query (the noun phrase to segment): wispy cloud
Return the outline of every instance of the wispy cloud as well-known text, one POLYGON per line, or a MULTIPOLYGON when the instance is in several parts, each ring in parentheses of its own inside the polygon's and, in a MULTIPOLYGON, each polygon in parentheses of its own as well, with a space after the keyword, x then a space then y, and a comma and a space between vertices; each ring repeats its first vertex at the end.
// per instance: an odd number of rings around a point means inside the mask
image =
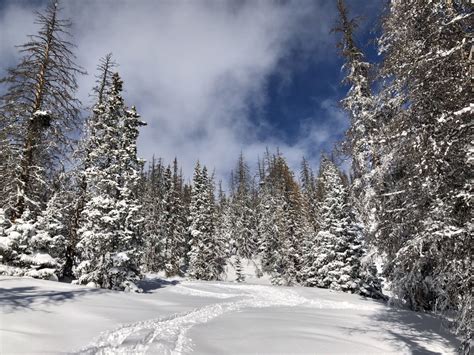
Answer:
MULTIPOLYGON (((269 75, 278 71, 287 75, 291 81, 291 61, 287 57, 295 49, 308 54, 315 61, 328 55, 328 46, 333 46, 332 37, 327 37, 333 21, 333 3, 326 1, 185 1, 86 1, 63 2, 65 14, 73 19, 78 62, 89 71, 89 76, 80 78, 80 98, 88 103, 88 93, 93 84, 93 72, 99 58, 108 52, 113 52, 125 82, 125 95, 128 103, 135 105, 149 126, 142 130, 139 146, 140 155, 148 159, 154 154, 169 161, 176 156, 181 160, 186 174, 190 174, 195 161, 199 159, 211 168, 216 168, 217 177, 223 178, 231 168, 241 149, 251 162, 267 147, 279 146, 293 166, 298 165, 302 155, 313 157, 316 150, 326 146, 342 128, 344 119, 335 107, 321 103, 318 112, 334 116, 335 126, 315 127, 308 118, 304 123, 299 141, 292 146, 277 138, 259 139, 259 130, 272 129, 271 122, 263 125, 249 115, 259 111, 251 109, 265 106, 269 75)), ((23 42, 27 33, 34 32, 32 7, 23 2, 11 1, 0 16, 0 61, 10 64, 16 55, 13 45, 23 42)))

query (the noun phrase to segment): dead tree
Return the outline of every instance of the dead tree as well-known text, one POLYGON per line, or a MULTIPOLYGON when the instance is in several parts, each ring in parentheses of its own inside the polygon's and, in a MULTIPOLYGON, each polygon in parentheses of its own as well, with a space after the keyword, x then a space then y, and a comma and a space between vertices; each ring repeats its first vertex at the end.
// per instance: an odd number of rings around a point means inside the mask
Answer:
POLYGON ((22 57, 18 65, 8 70, 6 77, 0 81, 8 86, 5 93, 0 99, 0 116, 2 131, 5 127, 3 143, 12 154, 9 172, 10 176, 2 176, 2 191, 9 191, 9 195, 0 202, 12 220, 21 216, 26 209, 37 210, 44 202, 50 180, 62 159, 72 146, 71 132, 80 127, 79 102, 74 95, 77 88, 76 75, 86 73, 75 62, 75 57, 72 51, 73 44, 67 40, 71 21, 58 18, 59 10, 58 1, 51 1, 43 13, 37 13, 36 23, 41 27, 36 35, 29 35, 29 41, 18 47, 22 57))

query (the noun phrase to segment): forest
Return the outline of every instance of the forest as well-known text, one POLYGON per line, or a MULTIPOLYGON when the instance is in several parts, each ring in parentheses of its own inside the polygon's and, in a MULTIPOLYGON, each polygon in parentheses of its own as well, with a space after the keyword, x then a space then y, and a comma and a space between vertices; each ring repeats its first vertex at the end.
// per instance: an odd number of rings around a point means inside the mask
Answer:
POLYGON ((268 274, 273 285, 318 287, 358 294, 421 312, 432 312, 444 317, 446 326, 463 339, 465 347, 470 342, 472 315, 472 167, 473 67, 472 4, 458 0, 425 1, 421 0, 389 1, 379 20, 380 30, 374 38, 381 60, 375 63, 369 62, 356 35, 360 19, 351 17, 343 0, 338 0, 339 19, 334 28, 342 58, 347 95, 340 103, 351 124, 342 142, 321 157, 319 167, 312 166, 302 157, 300 171, 292 171, 282 151, 264 151, 258 161, 249 163, 243 153, 235 159, 235 168, 229 174, 229 184, 216 180, 212 168, 197 161, 191 182, 184 177, 178 158, 171 162, 153 157, 140 158, 136 151, 140 131, 146 130, 147 117, 140 117, 140 109, 125 101, 123 83, 113 54, 105 54, 96 67, 96 86, 90 90, 95 104, 88 108, 76 99, 78 76, 87 75, 76 60, 74 42, 68 31, 72 22, 63 18, 59 4, 53 0, 37 18, 40 30, 18 47, 22 58, 0 82, 0 274, 38 278, 141 293, 137 283, 147 273, 161 272, 201 280, 220 280, 229 262, 237 272, 236 282, 246 281, 242 269, 244 260, 255 262, 261 275, 268 274), (340 168, 341 157, 352 161, 349 171, 340 168))

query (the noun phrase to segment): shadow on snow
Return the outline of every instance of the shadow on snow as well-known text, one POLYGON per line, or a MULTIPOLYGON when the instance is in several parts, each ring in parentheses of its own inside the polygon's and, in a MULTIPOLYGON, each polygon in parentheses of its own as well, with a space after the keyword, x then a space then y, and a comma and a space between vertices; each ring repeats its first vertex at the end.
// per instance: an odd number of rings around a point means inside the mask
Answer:
POLYGON ((141 288, 142 289, 144 293, 151 293, 151 291, 158 289, 164 288, 168 286, 174 286, 180 283, 178 280, 166 280, 158 278, 144 278, 137 283, 137 286, 141 288))
POLYGON ((460 344, 459 340, 452 334, 442 326, 442 319, 434 315, 406 310, 394 307, 387 306, 383 310, 369 316, 374 325, 366 328, 344 328, 349 334, 358 333, 364 333, 377 331, 380 335, 403 351, 403 345, 407 346, 412 354, 420 355, 423 354, 442 354, 442 352, 433 351, 424 345, 431 344, 435 341, 449 347, 457 348, 460 344))
POLYGON ((63 303, 63 302, 70 301, 78 297, 93 293, 107 292, 105 290, 95 289, 81 289, 70 291, 50 291, 31 286, 26 287, 0 288, 0 307, 3 312, 9 313, 18 310, 26 309, 29 310, 35 310, 35 306, 63 303))

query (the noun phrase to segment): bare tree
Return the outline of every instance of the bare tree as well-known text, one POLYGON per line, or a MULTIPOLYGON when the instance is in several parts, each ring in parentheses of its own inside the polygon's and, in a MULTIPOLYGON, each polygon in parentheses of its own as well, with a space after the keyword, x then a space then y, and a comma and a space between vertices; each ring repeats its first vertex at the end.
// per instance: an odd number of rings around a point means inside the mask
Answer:
POLYGON ((77 88, 76 75, 86 73, 74 63, 75 57, 72 51, 73 44, 66 39, 69 35, 70 21, 58 18, 59 8, 57 1, 51 1, 43 13, 37 13, 36 23, 41 27, 36 35, 29 35, 29 41, 18 47, 23 56, 18 65, 8 70, 7 76, 0 81, 8 86, 6 92, 0 99, 0 127, 4 130, 2 142, 11 153, 9 160, 9 177, 3 176, 1 180, 2 190, 8 192, 8 196, 1 201, 12 220, 20 217, 27 208, 36 209, 43 204, 48 190, 48 181, 53 175, 61 160, 72 145, 71 133, 79 127, 80 120, 79 111, 79 102, 74 95, 77 88))

